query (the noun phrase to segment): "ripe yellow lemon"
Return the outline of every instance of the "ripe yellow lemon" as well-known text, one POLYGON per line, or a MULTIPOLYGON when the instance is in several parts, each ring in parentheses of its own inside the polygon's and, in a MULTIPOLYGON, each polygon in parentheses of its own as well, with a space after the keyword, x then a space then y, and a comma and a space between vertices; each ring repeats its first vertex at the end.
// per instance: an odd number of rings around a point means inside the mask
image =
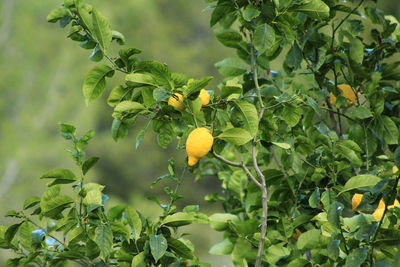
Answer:
POLYGON ((179 93, 175 93, 169 98, 168 103, 168 105, 175 107, 176 109, 183 110, 186 108, 182 102, 183 102, 183 95, 179 93))
MULTIPOLYGON (((341 106, 341 108, 348 107, 352 105, 357 102, 357 97, 354 91, 350 85, 345 84, 341 84, 337 86, 342 92, 342 95, 346 98, 348 99, 348 106, 341 106)), ((335 106, 336 102, 336 96, 331 93, 330 94, 330 102, 332 106, 335 106)), ((362 96, 360 95, 362 94, 358 93, 358 97, 362 96)))
POLYGON ((188 157, 188 165, 191 166, 195 165, 202 157, 206 156, 212 147, 214 138, 210 132, 207 128, 201 127, 202 128, 197 128, 190 132, 186 142, 186 150, 188 157))
POLYGON ((352 210, 355 211, 356 211, 358 206, 361 203, 363 196, 364 195, 360 194, 356 193, 356 195, 355 193, 352 199, 352 210))
MULTIPOLYGON (((381 199, 379 204, 377 208, 372 215, 373 215, 376 220, 378 221, 382 218, 384 211, 385 207, 385 203, 384 203, 383 199, 381 199)), ((391 208, 400 206, 399 200, 395 199, 394 204, 389 206, 388 205, 388 209, 392 209, 391 208)))
POLYGON ((210 95, 205 89, 201 89, 200 92, 199 96, 198 96, 201 100, 203 106, 207 105, 208 103, 209 105, 210 99, 210 95))
POLYGON ((384 212, 384 208, 379 208, 381 209, 376 209, 373 214, 372 214, 376 221, 379 221, 382 217, 384 212))

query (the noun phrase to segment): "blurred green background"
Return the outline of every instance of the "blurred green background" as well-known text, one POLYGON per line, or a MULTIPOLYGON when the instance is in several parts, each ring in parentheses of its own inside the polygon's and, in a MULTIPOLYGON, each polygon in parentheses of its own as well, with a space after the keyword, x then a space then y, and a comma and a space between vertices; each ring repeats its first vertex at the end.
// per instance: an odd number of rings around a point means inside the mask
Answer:
MULTIPOLYGON (((46 182, 38 179, 45 171, 55 168, 75 168, 65 149, 69 144, 60 137, 58 123, 62 122, 76 125, 80 134, 94 128, 96 136, 88 147, 88 156, 98 156, 102 159, 89 174, 89 179, 106 185, 106 193, 110 196, 109 205, 124 201, 146 215, 156 217, 161 211, 155 204, 147 200, 148 196, 155 195, 164 198, 163 183, 151 190, 149 186, 158 176, 167 173, 167 160, 174 156, 178 167, 182 167, 186 155, 185 151, 177 151, 172 143, 166 151, 157 146, 154 137, 149 131, 145 136, 139 148, 135 150, 135 137, 145 123, 141 122, 131 128, 127 138, 116 143, 111 139, 110 130, 112 109, 106 105, 107 93, 88 107, 85 106, 81 88, 86 73, 96 64, 89 60, 90 51, 82 49, 76 43, 66 39, 67 30, 46 22, 46 15, 63 1, 49 0, 0 0, 0 223, 8 225, 11 221, 2 217, 8 209, 21 209, 24 199, 33 195, 41 196, 46 182)), ((213 89, 221 78, 214 66, 215 62, 232 55, 232 51, 218 44, 209 26, 210 11, 202 11, 207 5, 201 0, 92 0, 87 2, 94 5, 110 20, 112 28, 125 34, 127 46, 143 50, 142 59, 152 59, 167 63, 173 72, 181 72, 195 78, 212 75, 216 78, 207 89, 213 89)), ((187 174, 180 192, 186 197, 178 202, 178 208, 199 202, 200 210, 208 214, 222 210, 218 205, 204 202, 204 195, 220 190, 217 178, 207 177, 195 183, 193 175, 187 174)), ((231 266, 229 257, 213 257, 207 253, 212 244, 221 240, 221 236, 206 225, 197 225, 187 229, 201 259, 210 262, 214 266, 231 266)), ((398 18, 400 7, 397 0, 380 0, 378 6, 398 18)), ((117 74, 108 85, 108 90, 123 79, 122 75, 117 74)), ((0 249, 0 266, 7 256, 6 251, 0 249)))

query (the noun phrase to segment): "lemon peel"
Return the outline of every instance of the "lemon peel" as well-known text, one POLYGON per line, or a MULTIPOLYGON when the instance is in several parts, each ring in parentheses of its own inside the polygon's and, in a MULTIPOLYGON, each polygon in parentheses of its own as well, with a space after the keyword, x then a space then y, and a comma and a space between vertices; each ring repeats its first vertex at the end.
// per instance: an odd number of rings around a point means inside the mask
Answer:
POLYGON ((210 101, 210 95, 205 89, 201 89, 200 92, 199 96, 197 96, 201 99, 202 105, 203 106, 208 105, 210 101))
POLYGON ((186 150, 188 157, 188 165, 191 166, 195 165, 201 158, 207 155, 211 148, 213 144, 214 139, 211 133, 208 129, 204 127, 199 127, 201 128, 197 128, 190 132, 186 142, 186 150))
POLYGON ((185 110, 185 108, 186 108, 182 102, 183 102, 183 95, 179 93, 174 93, 168 100, 168 105, 172 106, 177 109, 181 110, 185 110))

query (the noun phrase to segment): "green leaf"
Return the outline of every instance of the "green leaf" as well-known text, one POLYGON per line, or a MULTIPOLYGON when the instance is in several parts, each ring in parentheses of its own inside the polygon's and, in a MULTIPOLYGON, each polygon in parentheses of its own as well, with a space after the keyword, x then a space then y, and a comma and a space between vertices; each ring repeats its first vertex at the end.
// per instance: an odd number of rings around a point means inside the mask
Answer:
POLYGON ((114 109, 114 111, 112 115, 113 117, 119 120, 123 120, 124 118, 133 116, 146 109, 147 108, 140 103, 132 101, 121 101, 114 109))
POLYGON ((152 76, 148 74, 137 73, 134 73, 126 75, 126 78, 125 78, 128 83, 133 83, 132 86, 136 86, 141 84, 145 84, 150 85, 157 86, 156 82, 152 76))
POLYGON ((66 124, 62 124, 61 122, 60 127, 61 136, 66 139, 69 140, 74 138, 76 134, 76 128, 72 125, 66 124))
POLYGON ((234 222, 240 222, 240 220, 238 216, 233 214, 227 213, 215 213, 209 217, 209 221, 211 228, 212 228, 217 231, 221 231, 225 230, 228 226, 228 223, 229 221, 234 222))
POLYGON ((128 88, 121 85, 118 85, 112 89, 107 100, 107 104, 112 107, 114 107, 124 99, 132 90, 131 88, 128 88))
POLYGON ((110 26, 108 19, 101 14, 96 8, 92 8, 92 25, 91 29, 93 37, 97 40, 101 47, 104 52, 105 53, 106 53, 111 43, 113 35, 110 26))
POLYGON ((315 19, 321 19, 328 18, 329 16, 330 11, 329 6, 325 4, 322 0, 309 0, 305 1, 301 1, 304 2, 303 4, 295 5, 290 8, 289 7, 289 11, 295 11, 304 13, 315 19))
POLYGON ((257 8, 252 5, 248 5, 243 11, 243 17, 246 21, 250 21, 255 18, 259 16, 261 12, 261 11, 257 9, 257 8))
POLYGON ((166 216, 163 220, 161 225, 171 226, 176 227, 190 224, 194 222, 195 220, 194 216, 190 214, 182 212, 179 212, 174 214, 166 216))
POLYGON ((228 96, 233 95, 237 95, 236 98, 238 98, 242 92, 242 88, 237 86, 222 86, 220 90, 221 90, 221 97, 224 98, 228 98, 228 96))
POLYGON ((217 63, 216 62, 215 66, 221 74, 228 77, 233 76, 238 76, 246 72, 248 68, 247 64, 235 58, 227 58, 217 63))
POLYGON ((133 234, 135 240, 139 239, 142 229, 142 222, 138 213, 137 212, 137 211, 130 207, 126 207, 125 211, 127 220, 132 230, 132 234, 133 234))
POLYGON ((271 143, 273 144, 284 149, 290 149, 291 147, 291 145, 287 143, 272 142, 271 143))
POLYGON ((31 223, 24 221, 20 227, 20 240, 21 244, 25 249, 30 250, 32 247, 32 233, 35 229, 33 225, 31 223))
POLYGON ((343 266, 348 267, 358 267, 362 265, 366 259, 367 258, 368 250, 367 248, 357 248, 354 250, 347 256, 345 265, 343 266))
POLYGON ((399 170, 400 168, 400 147, 397 147, 394 153, 394 160, 395 164, 399 170))
POLYGON ((216 137, 225 141, 231 143, 235 145, 243 145, 250 141, 253 137, 252 136, 247 130, 240 128, 229 128, 222 133, 216 137))
POLYGON ((59 195, 60 191, 60 189, 59 185, 54 185, 56 186, 49 187, 44 193, 41 199, 40 206, 42 214, 46 216, 51 218, 55 218, 59 216, 64 209, 70 204, 74 202, 74 201, 71 197, 67 196, 63 196, 59 195))
POLYGON ((299 122, 301 118, 302 113, 300 108, 299 108, 294 105, 288 104, 289 105, 285 105, 283 109, 281 114, 284 120, 288 125, 292 127, 296 126, 299 122))
POLYGON ((382 180, 378 177, 373 175, 368 174, 364 174, 362 175, 354 176, 348 180, 342 190, 338 195, 342 194, 343 193, 354 189, 366 187, 372 187, 376 185, 376 184, 382 180))
POLYGON ((185 243, 178 239, 173 238, 169 238, 167 239, 168 245, 168 247, 173 249, 178 255, 186 259, 193 259, 193 253, 192 249, 188 247, 185 243))
POLYGON ((110 67, 106 65, 99 65, 91 69, 86 76, 83 86, 83 93, 85 98, 86 104, 87 105, 91 102, 97 98, 101 96, 106 86, 106 82, 105 77, 112 77, 114 73, 114 70, 110 67))
POLYGON ((214 33, 218 41, 222 43, 224 46, 228 47, 237 48, 239 45, 239 43, 242 39, 242 37, 240 33, 236 31, 231 29, 226 29, 222 28, 214 31, 214 33))
POLYGON ((234 246, 232 242, 228 239, 224 239, 223 241, 214 245, 210 248, 209 253, 212 255, 228 255, 232 253, 234 246))
POLYGON ((261 55, 266 49, 271 48, 275 41, 275 32, 273 28, 269 25, 265 23, 263 24, 257 25, 254 32, 253 40, 253 44, 254 46, 259 52, 261 55))
POLYGON ((30 208, 40 203, 40 199, 41 198, 33 196, 35 197, 30 197, 24 201, 23 209, 25 210, 30 208))
POLYGON ((358 38, 354 37, 355 38, 351 38, 350 42, 349 53, 350 58, 354 61, 360 64, 362 64, 364 57, 364 46, 363 44, 358 38))
POLYGON ((343 209, 343 205, 340 203, 336 201, 335 201, 330 205, 327 216, 328 220, 332 225, 338 229, 341 229, 340 221, 340 217, 342 213, 343 209))
POLYGON ((145 262, 146 257, 145 252, 140 252, 140 253, 133 257, 131 264, 131 267, 145 267, 148 265, 145 262))
POLYGON ((41 176, 40 179, 56 179, 49 184, 49 186, 50 186, 58 184, 67 184, 72 183, 77 181, 76 176, 70 170, 66 169, 56 169, 49 171, 41 176))
POLYGON ((113 30, 112 31, 112 40, 116 40, 119 45, 124 45, 125 43, 125 38, 123 34, 117 31, 113 30))
POLYGON ((317 208, 319 206, 320 200, 320 195, 319 188, 317 188, 311 195, 309 199, 309 204, 311 208, 317 208))
POLYGON ((321 234, 320 230, 316 229, 311 229, 313 230, 310 230, 301 234, 298 239, 297 244, 297 248, 301 250, 305 250, 312 249, 318 246, 320 242, 320 238, 321 234))
POLYGON ((121 122, 120 120, 114 118, 111 129, 111 134, 114 140, 114 141, 118 141, 118 139, 124 138, 127 134, 128 133, 128 129, 126 125, 121 122))
POLYGON ((166 89, 162 87, 160 87, 153 90, 152 95, 153 99, 157 101, 155 102, 160 102, 167 99, 171 96, 170 92, 166 89))
POLYGON ((190 96, 190 95, 200 91, 202 89, 206 87, 213 78, 212 76, 208 76, 197 80, 189 80, 187 86, 186 90, 183 91, 185 97, 190 96))
POLYGON ((256 108, 255 105, 246 101, 241 100, 233 101, 233 105, 237 108, 241 115, 241 119, 243 120, 244 124, 244 128, 253 136, 257 135, 258 127, 258 113, 256 108))
POLYGON ((150 239, 150 247, 151 253, 156 262, 162 257, 163 257, 168 247, 167 241, 163 235, 149 235, 150 239))
POLYGON ((82 168, 83 175, 87 175, 85 174, 97 163, 100 158, 98 157, 92 157, 88 159, 83 163, 82 168))
POLYGON ((399 130, 397 126, 391 118, 387 116, 382 116, 382 120, 385 131, 384 134, 385 138, 385 142, 390 145, 397 144, 398 144, 399 134, 399 130))
POLYGON ((19 229, 22 223, 16 223, 18 224, 14 224, 8 227, 4 234, 4 240, 10 245, 12 241, 19 229))
POLYGON ((56 23, 56 22, 64 17, 69 15, 69 13, 67 9, 63 8, 59 8, 52 10, 47 17, 46 20, 51 23, 56 23))
POLYGON ((95 241, 99 248, 101 257, 103 260, 107 259, 109 257, 112 250, 113 240, 113 235, 110 226, 106 225, 100 225, 96 228, 95 233, 95 241))
POLYGON ((287 54, 285 59, 284 64, 292 70, 296 70, 301 67, 301 63, 303 58, 301 49, 295 41, 292 47, 287 54))
POLYGON ((370 110, 369 108, 362 106, 358 106, 360 107, 357 107, 350 109, 347 110, 346 113, 348 116, 354 119, 360 119, 362 120, 368 118, 373 117, 373 115, 370 110))

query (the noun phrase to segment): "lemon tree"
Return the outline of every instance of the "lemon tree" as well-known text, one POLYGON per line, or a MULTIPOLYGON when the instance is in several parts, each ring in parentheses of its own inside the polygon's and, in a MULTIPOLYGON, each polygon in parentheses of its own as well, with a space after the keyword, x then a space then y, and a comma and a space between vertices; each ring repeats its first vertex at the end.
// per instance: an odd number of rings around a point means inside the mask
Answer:
POLYGON ((50 23, 58 22, 62 28, 68 28, 66 36, 91 52, 92 61, 101 62, 87 73, 82 89, 87 105, 107 93, 107 103, 113 108, 111 134, 116 141, 130 134, 129 129, 140 115, 148 120, 147 126, 137 134, 136 147, 149 129, 156 133, 158 144, 165 149, 176 139, 178 149, 186 150, 188 158, 180 176, 172 159, 168 166, 169 173, 156 179, 153 185, 164 178, 176 181, 178 189, 186 170, 195 173, 197 179, 213 175, 222 186, 204 198, 210 202, 220 202, 225 212, 207 215, 200 213, 197 206, 189 206, 178 212, 174 203, 181 197, 176 190, 165 189, 171 200, 168 205, 158 203, 164 212, 154 221, 140 215, 140 211, 121 205, 106 210, 102 185, 84 182, 84 174, 97 162, 96 158, 85 159, 83 150, 92 134, 77 139, 73 125, 62 125, 62 136, 73 141, 74 149, 70 152, 82 172, 81 179, 66 169, 49 171, 42 178, 51 180, 43 196, 27 199, 23 211, 11 211, 6 215, 19 219, 16 224, 1 227, 0 243, 2 248, 15 250, 16 257, 9 259, 8 266, 17 266, 31 264, 64 266, 70 261, 93 266, 211 266, 197 258, 193 246, 177 229, 181 226, 193 223, 208 223, 211 231, 223 232, 222 241, 210 247, 210 254, 230 255, 234 266, 398 266, 400 262, 399 242, 400 212, 398 198, 400 158, 399 137, 400 71, 398 57, 400 48, 399 21, 377 9, 376 1, 302 0, 207 0, 211 12, 210 25, 221 44, 236 51, 236 56, 217 60, 215 66, 224 77, 216 88, 208 87, 212 77, 191 78, 188 74, 176 73, 165 64, 140 58, 140 49, 130 47, 119 49, 117 53, 110 47, 126 43, 123 34, 113 30, 109 21, 93 6, 80 0, 64 0, 62 6, 52 11, 47 18, 50 23), (71 184, 79 192, 75 198, 60 194, 63 184, 71 184), (111 90, 106 81, 115 75, 121 75, 125 81, 111 90))

